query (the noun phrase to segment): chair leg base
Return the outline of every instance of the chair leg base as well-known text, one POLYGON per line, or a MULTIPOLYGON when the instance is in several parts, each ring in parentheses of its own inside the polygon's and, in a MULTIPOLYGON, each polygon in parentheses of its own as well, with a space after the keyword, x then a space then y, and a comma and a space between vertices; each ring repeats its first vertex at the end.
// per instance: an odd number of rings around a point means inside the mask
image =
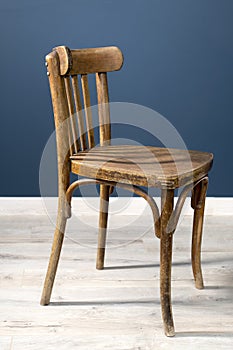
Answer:
POLYGON ((197 283, 199 282, 195 282, 195 288, 199 290, 200 290, 204 289, 204 285, 202 284, 197 283))
POLYGON ((105 252, 105 248, 98 248, 97 251, 96 267, 97 270, 103 270, 104 268, 104 260, 105 252))
POLYGON ((195 287, 200 290, 203 289, 204 289, 204 285, 202 275, 200 275, 197 273, 196 272, 195 281, 195 287))
POLYGON ((175 332, 174 327, 170 327, 170 328, 165 330, 165 335, 168 337, 174 337, 175 336, 175 332))
POLYGON ((49 305, 50 301, 43 299, 41 299, 40 304, 41 306, 45 306, 49 305))

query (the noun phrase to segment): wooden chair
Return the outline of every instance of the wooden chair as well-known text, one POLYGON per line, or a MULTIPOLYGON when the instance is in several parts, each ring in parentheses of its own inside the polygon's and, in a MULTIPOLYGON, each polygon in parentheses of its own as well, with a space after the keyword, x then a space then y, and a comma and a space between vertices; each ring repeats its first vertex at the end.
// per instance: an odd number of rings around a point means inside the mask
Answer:
POLYGON ((42 305, 49 304, 63 241, 66 223, 71 214, 71 202, 73 190, 79 186, 96 183, 100 184, 100 206, 99 229, 96 268, 103 270, 108 212, 109 196, 116 185, 134 192, 146 199, 152 210, 156 235, 160 240, 160 290, 162 314, 166 336, 174 336, 174 330, 171 301, 171 279, 172 241, 181 210, 188 192, 192 191, 191 205, 194 210, 192 241, 192 266, 196 288, 203 289, 203 282, 200 258, 203 221, 206 192, 208 183, 208 172, 212 166, 213 154, 203 152, 140 146, 111 146, 111 131, 107 77, 107 72, 117 71, 122 67, 123 59, 121 51, 116 47, 93 48, 72 50, 64 46, 59 46, 46 56, 47 73, 50 85, 56 131, 58 167, 59 199, 57 221, 53 244, 41 300, 42 305), (90 97, 88 83, 88 74, 96 73, 96 82, 98 103, 100 146, 95 147, 94 131, 93 130, 90 97), (161 189, 161 210, 159 210, 155 202, 140 186, 153 186, 161 189), (174 208, 173 204, 175 188, 184 187, 174 208), (70 184, 70 172, 86 177, 70 184), (80 90, 78 76, 80 76, 84 107, 81 104, 80 90), (86 130, 84 130, 84 114, 86 122, 86 130), (129 155, 133 161, 128 163, 129 155))

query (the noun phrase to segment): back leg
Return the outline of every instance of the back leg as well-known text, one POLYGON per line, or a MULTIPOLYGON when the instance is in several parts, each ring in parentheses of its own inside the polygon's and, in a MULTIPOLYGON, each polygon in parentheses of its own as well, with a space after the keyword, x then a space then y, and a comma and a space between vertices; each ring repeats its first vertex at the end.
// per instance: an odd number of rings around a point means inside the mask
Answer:
POLYGON ((67 218, 65 215, 64 211, 58 209, 57 223, 54 235, 53 243, 48 267, 47 272, 45 279, 44 284, 42 295, 40 303, 42 305, 48 305, 50 301, 53 286, 55 278, 59 260, 62 246, 63 242, 67 218))
POLYGON ((202 272, 201 265, 201 248, 202 238, 203 224, 204 216, 205 202, 206 194, 208 183, 208 178, 205 178, 199 183, 194 187, 192 195, 192 201, 191 203, 194 210, 193 226, 192 239, 192 254, 191 252, 192 260, 192 266, 196 289, 202 289, 204 288, 202 272))
POLYGON ((109 185, 100 184, 100 206, 99 221, 99 225, 98 244, 97 251, 96 268, 99 270, 103 269, 104 267, 105 247, 106 243, 107 223, 108 217, 109 197, 110 191, 111 189, 109 185))

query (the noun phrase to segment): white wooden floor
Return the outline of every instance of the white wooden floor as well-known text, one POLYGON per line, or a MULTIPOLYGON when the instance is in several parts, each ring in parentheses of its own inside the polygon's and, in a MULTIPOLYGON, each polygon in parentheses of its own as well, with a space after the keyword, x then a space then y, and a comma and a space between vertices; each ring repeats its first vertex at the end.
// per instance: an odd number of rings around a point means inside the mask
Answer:
POLYGON ((173 307, 176 333, 176 338, 166 338, 163 333, 160 309, 159 290, 159 241, 153 235, 150 215, 141 216, 139 220, 133 215, 111 215, 110 220, 110 229, 108 237, 108 249, 106 255, 106 269, 102 271, 95 270, 95 246, 97 231, 94 227, 97 223, 97 216, 83 213, 81 218, 74 217, 70 220, 50 306, 44 307, 39 305, 40 296, 50 250, 53 231, 53 226, 48 217, 37 212, 28 214, 22 209, 25 201, 21 200, 21 210, 9 214, 3 211, 0 217, 0 350, 20 349, 67 350, 77 349, 84 350, 106 349, 119 350, 180 349, 233 349, 233 215, 206 215, 203 245, 203 271, 206 288, 200 291, 194 288, 190 262, 191 215, 184 216, 174 237, 174 244, 172 288, 173 307))

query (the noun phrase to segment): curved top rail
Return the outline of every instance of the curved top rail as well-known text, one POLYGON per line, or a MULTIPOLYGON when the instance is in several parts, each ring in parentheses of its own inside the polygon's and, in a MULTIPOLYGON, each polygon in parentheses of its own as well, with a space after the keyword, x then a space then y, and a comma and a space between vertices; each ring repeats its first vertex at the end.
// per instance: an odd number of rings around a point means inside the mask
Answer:
POLYGON ((108 72, 120 70, 123 64, 123 55, 121 51, 118 47, 114 46, 103 47, 93 48, 88 48, 78 49, 72 50, 65 46, 59 46, 52 49, 57 52, 59 57, 60 63, 60 75, 68 75, 86 74, 104 72, 108 72))

